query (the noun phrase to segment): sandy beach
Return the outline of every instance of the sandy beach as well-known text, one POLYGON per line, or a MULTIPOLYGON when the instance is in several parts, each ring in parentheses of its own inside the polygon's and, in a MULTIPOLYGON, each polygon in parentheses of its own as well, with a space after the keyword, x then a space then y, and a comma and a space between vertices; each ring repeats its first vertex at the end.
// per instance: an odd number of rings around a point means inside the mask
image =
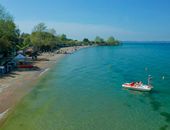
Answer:
POLYGON ((21 71, 17 70, 13 71, 9 74, 0 77, 0 119, 2 122, 2 120, 7 114, 22 98, 24 96, 29 92, 31 91, 33 87, 36 83, 43 75, 47 73, 48 69, 49 71, 51 67, 59 61, 59 59, 67 54, 70 54, 80 49, 88 47, 89 46, 78 46, 74 47, 66 47, 56 51, 52 53, 44 53, 38 57, 37 61, 35 61, 34 60, 33 65, 40 69, 36 70, 26 71, 21 71))

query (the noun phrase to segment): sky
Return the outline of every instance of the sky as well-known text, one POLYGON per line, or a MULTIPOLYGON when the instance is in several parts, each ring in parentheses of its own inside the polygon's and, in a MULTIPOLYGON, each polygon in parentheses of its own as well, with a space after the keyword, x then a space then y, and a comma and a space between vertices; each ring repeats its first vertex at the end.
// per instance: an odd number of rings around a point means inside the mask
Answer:
POLYGON ((86 38, 93 39, 97 36, 100 36, 106 39, 107 37, 112 36, 120 40, 129 41, 170 41, 170 0, 0 0, 0 4, 4 6, 10 13, 14 18, 15 22, 22 32, 30 33, 35 25, 43 21, 49 28, 55 28, 58 35, 59 34, 66 34, 69 38, 80 39, 86 38))

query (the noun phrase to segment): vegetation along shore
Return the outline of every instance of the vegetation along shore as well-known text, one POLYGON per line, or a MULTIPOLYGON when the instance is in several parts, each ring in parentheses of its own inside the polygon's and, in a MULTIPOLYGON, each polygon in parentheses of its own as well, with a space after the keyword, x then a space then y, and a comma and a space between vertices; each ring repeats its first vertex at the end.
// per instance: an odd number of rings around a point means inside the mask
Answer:
POLYGON ((4 117, 11 108, 14 107, 17 102, 27 93, 31 91, 32 87, 40 77, 48 71, 58 60, 60 58, 66 54, 70 54, 77 50, 91 46, 110 45, 108 46, 115 45, 119 45, 120 42, 111 36, 106 40, 98 36, 92 41, 85 37, 82 41, 78 40, 74 40, 69 38, 64 34, 58 35, 54 28, 49 28, 43 23, 38 23, 33 29, 31 34, 25 33, 20 31, 20 30, 15 23, 13 17, 6 11, 4 7, 0 5, 0 103, 1 101, 0 108, 0 120, 4 118, 4 117))

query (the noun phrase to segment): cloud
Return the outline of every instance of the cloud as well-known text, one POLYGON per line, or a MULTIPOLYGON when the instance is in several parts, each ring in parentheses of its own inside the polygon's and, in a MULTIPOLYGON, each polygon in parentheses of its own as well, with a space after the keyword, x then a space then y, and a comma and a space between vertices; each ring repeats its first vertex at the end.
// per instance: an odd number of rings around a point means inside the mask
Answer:
MULTIPOLYGON (((47 22, 43 22, 49 27, 47 28, 54 28, 58 34, 66 34, 68 37, 78 39, 82 39, 86 37, 90 39, 94 39, 96 36, 100 36, 104 38, 108 37, 109 36, 114 36, 118 38, 120 38, 125 35, 131 35, 135 33, 133 32, 124 30, 120 28, 115 27, 106 25, 93 24, 89 24, 73 23, 59 22, 55 22, 45 21, 47 22)), ((32 33, 31 32, 32 30, 35 25, 41 22, 42 21, 16 21, 17 26, 18 25, 22 32, 32 33)))

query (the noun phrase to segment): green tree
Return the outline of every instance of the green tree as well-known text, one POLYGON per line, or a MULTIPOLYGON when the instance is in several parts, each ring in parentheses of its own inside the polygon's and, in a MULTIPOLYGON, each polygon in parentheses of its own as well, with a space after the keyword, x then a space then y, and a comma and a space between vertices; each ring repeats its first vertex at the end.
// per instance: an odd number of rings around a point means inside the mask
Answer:
POLYGON ((31 45, 32 45, 31 42, 30 36, 31 38, 30 34, 26 33, 22 33, 20 37, 20 43, 24 43, 25 45, 25 43, 31 45))
POLYGON ((64 34, 63 33, 60 37, 61 41, 67 41, 67 36, 64 34))
POLYGON ((107 44, 110 45, 118 45, 119 43, 119 41, 117 40, 112 36, 107 39, 107 44))
POLYGON ((26 49, 29 47, 29 43, 27 42, 26 42, 16 45, 17 49, 20 50, 26 51, 24 50, 26 49))
POLYGON ((32 44, 33 44, 34 48, 38 51, 43 44, 43 36, 41 32, 32 32, 30 39, 32 44))
POLYGON ((30 38, 30 34, 24 33, 22 33, 19 37, 19 41, 16 46, 17 48, 17 50, 24 50, 30 46, 32 45, 31 42, 30 38))
POLYGON ((44 38, 45 40, 44 34, 47 30, 47 26, 43 23, 38 23, 40 24, 35 25, 33 29, 33 31, 30 37, 30 40, 34 47, 37 51, 40 50, 41 46, 42 46, 46 43, 44 43, 44 38))
POLYGON ((26 36, 28 37, 25 37, 23 43, 29 45, 30 47, 31 43, 30 36, 26 36))
POLYGON ((9 54, 14 52, 15 50, 16 43, 18 42, 18 38, 19 30, 17 29, 12 17, 5 9, 5 8, 0 5, 0 42, 1 40, 0 45, 0 52, 7 56, 9 54))
MULTIPOLYGON (((32 33, 30 37, 31 43, 33 44, 34 48, 38 49, 39 50, 43 50, 47 51, 48 50, 53 50, 51 49, 55 48, 56 44, 58 43, 59 39, 56 35, 56 33, 55 29, 51 28, 52 29, 47 29, 47 26, 43 23, 39 23, 39 24, 35 26, 32 33)), ((65 39, 66 37, 62 35, 61 39, 62 38, 65 39)))
POLYGON ((90 42, 88 38, 84 38, 83 41, 83 42, 87 43, 91 43, 90 42))
POLYGON ((2 20, 9 21, 13 21, 13 17, 8 13, 10 12, 7 12, 5 8, 1 5, 0 6, 0 19, 2 20))
POLYGON ((40 23, 38 24, 33 28, 33 32, 46 32, 47 30, 47 25, 46 27, 45 23, 40 23))
POLYGON ((115 42, 115 38, 111 36, 111 37, 108 38, 107 41, 108 44, 114 44, 115 42))
POLYGON ((6 56, 9 50, 10 48, 11 50, 11 43, 7 40, 4 38, 0 38, 0 54, 4 54, 6 56))
POLYGON ((104 43, 104 39, 100 38, 102 37, 97 36, 94 41, 96 42, 94 43, 100 44, 104 43))

